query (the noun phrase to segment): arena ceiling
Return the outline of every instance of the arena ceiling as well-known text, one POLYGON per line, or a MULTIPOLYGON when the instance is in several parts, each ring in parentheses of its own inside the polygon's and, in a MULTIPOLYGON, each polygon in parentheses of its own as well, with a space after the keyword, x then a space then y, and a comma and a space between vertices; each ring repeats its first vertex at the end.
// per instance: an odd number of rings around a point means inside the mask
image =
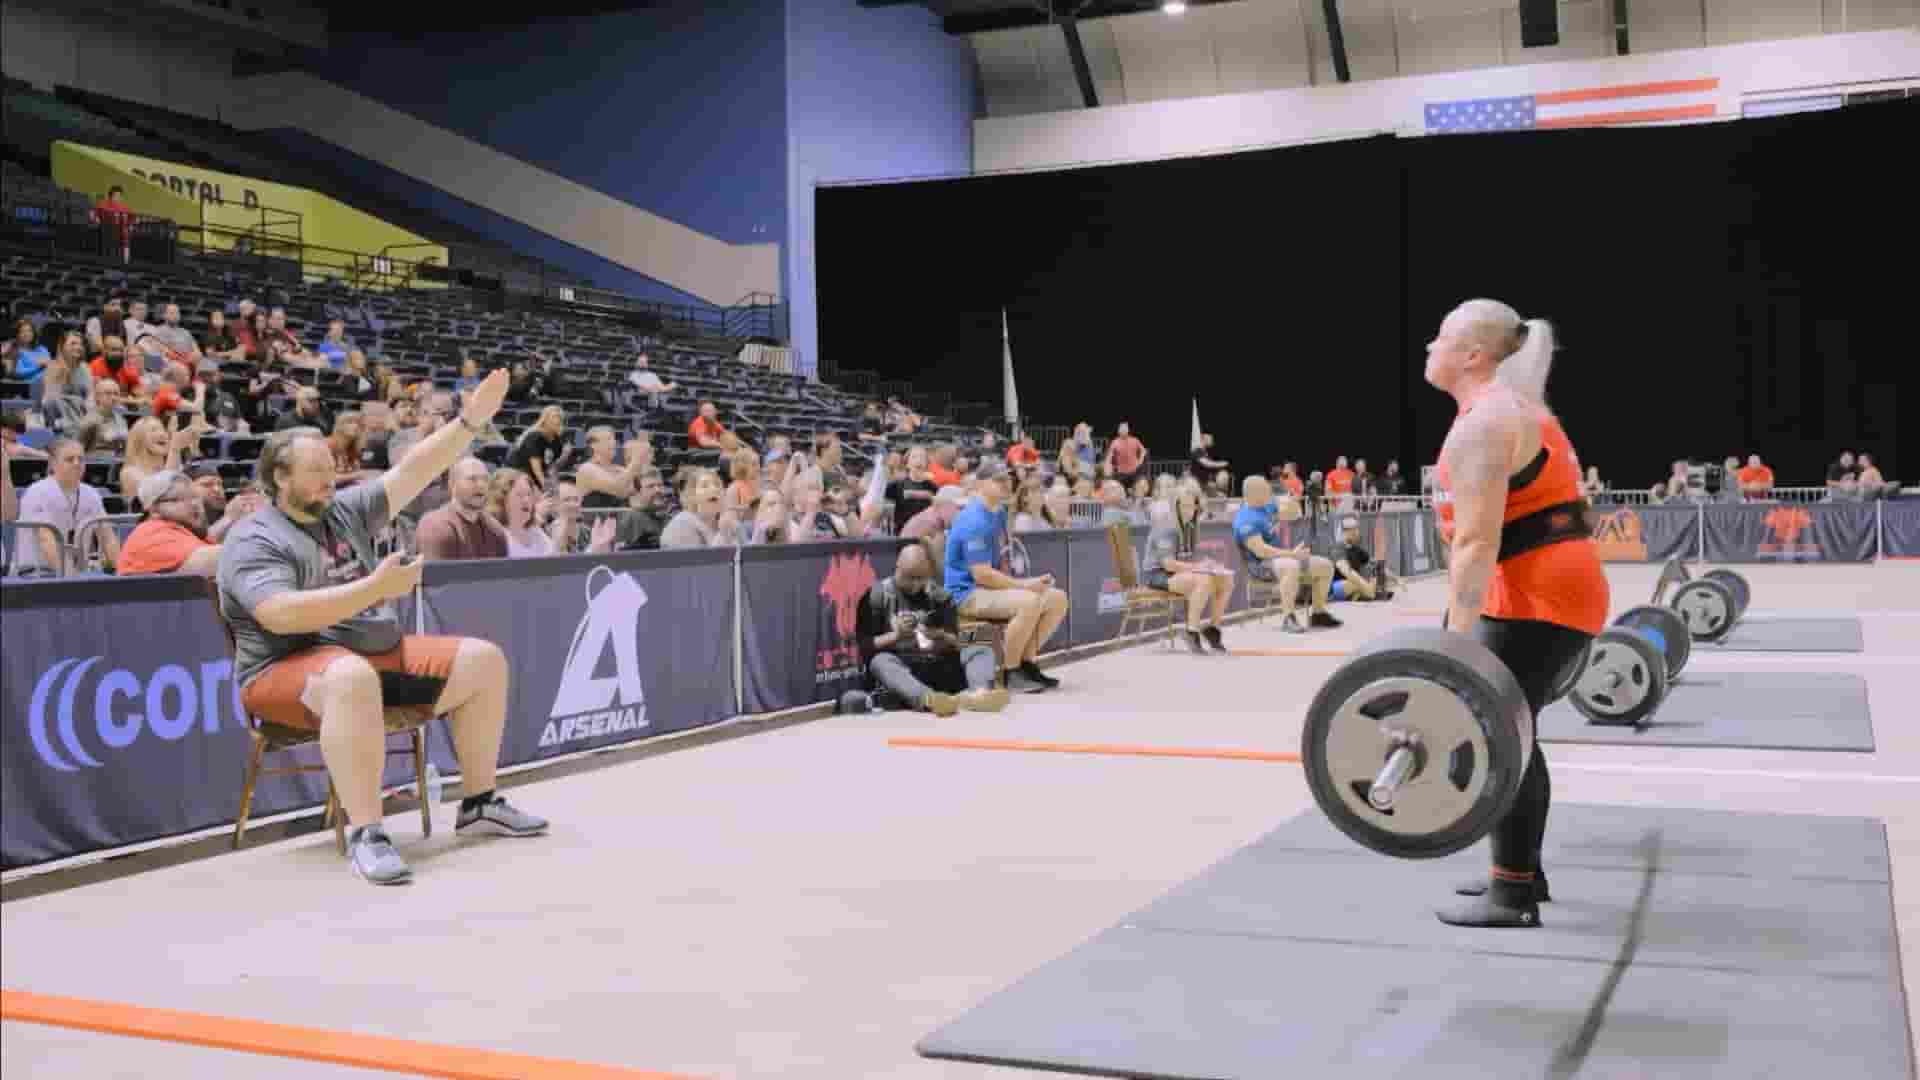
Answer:
POLYGON ((1810 35, 1920 25, 1920 0, 1571 0, 1557 4, 1559 44, 1523 47, 1518 0, 1189 0, 1182 14, 1164 13, 1159 0, 858 0, 862 8, 917 3, 941 19, 947 32, 967 36, 975 55, 988 115, 1011 115, 1545 62, 1583 59, 1810 35))

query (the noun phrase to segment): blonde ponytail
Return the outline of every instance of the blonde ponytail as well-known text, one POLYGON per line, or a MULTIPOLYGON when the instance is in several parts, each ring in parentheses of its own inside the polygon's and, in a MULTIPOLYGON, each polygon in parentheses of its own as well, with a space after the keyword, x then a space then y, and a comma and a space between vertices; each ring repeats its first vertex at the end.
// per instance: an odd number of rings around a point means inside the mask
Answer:
POLYGON ((1522 321, 1514 333, 1519 340, 1517 348, 1498 364, 1495 373, 1495 379, 1531 400, 1545 404, 1545 393, 1555 350, 1555 338, 1552 325, 1542 318, 1522 321))

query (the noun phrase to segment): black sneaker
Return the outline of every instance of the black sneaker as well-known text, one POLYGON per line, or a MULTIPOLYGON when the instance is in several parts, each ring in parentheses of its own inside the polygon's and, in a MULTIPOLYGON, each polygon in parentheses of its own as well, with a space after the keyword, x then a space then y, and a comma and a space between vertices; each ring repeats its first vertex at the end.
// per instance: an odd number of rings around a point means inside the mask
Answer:
POLYGON ((1021 664, 1016 670, 1029 679, 1040 684, 1044 687, 1050 689, 1060 686, 1060 681, 1047 675, 1032 661, 1028 661, 1021 664))
MULTIPOLYGON (((1482 896, 1489 890, 1490 880, 1488 875, 1482 874, 1473 878, 1465 880, 1455 886, 1454 891, 1461 896, 1482 896)), ((1532 886, 1532 898, 1535 903, 1544 903, 1552 901, 1547 879, 1544 871, 1538 871, 1535 876, 1532 886)))
POLYGON ((1312 612, 1308 620, 1308 625, 1315 628, 1336 628, 1342 626, 1343 622, 1327 612, 1323 611, 1312 612))
POLYGON ((1218 626, 1208 626, 1202 631, 1202 635, 1215 651, 1221 654, 1227 654, 1228 650, 1224 646, 1222 634, 1218 626))
POLYGON ((1029 694, 1042 692, 1048 689, 1046 685, 1030 678, 1019 668, 1012 668, 1006 672, 1006 689, 1011 693, 1029 694))
POLYGON ((1204 655, 1208 652, 1200 632, 1192 630, 1187 630, 1186 635, 1191 651, 1197 655, 1204 655))

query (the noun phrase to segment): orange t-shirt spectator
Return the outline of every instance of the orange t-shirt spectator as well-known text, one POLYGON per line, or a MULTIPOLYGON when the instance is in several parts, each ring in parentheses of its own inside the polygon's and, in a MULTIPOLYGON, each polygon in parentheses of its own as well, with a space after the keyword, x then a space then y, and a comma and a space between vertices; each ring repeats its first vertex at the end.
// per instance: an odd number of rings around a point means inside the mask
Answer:
POLYGON ((1009 448, 1006 455, 1007 462, 1010 466, 1019 467, 1032 467, 1038 465, 1040 458, 1039 452, 1030 440, 1024 438, 1019 442, 1009 448))
POLYGON ((1304 483, 1298 475, 1293 473, 1283 474, 1281 479, 1286 489, 1296 498, 1302 497, 1304 492, 1304 483))
POLYGON ((1774 474, 1770 467, 1764 465, 1758 455, 1749 456, 1747 465, 1739 470, 1737 474, 1740 488, 1743 493, 1750 494, 1769 491, 1773 488, 1775 480, 1774 474))
POLYGON ((1131 434, 1129 425, 1123 422, 1117 427, 1117 435, 1109 444, 1107 459, 1112 475, 1123 477, 1131 477, 1144 463, 1145 449, 1142 443, 1131 434))
POLYGON ((196 551, 214 546, 182 525, 155 517, 150 517, 135 527, 123 544, 116 568, 117 575, 175 573, 196 551))
POLYGON ((143 385, 143 377, 135 364, 126 361, 124 347, 116 350, 110 344, 109 351, 123 360, 116 370, 108 366, 106 353, 93 357, 89 363, 89 370, 95 379, 111 379, 118 383, 124 392, 131 396, 137 395, 143 385))
POLYGON ((714 450, 721 449, 720 440, 726 432, 717 419, 717 408, 712 401, 702 401, 699 406, 699 413, 689 426, 689 437, 691 448, 714 450))
POLYGON ((1327 495, 1350 495, 1355 474, 1349 467, 1346 457, 1338 457, 1333 469, 1328 472, 1325 478, 1327 495))

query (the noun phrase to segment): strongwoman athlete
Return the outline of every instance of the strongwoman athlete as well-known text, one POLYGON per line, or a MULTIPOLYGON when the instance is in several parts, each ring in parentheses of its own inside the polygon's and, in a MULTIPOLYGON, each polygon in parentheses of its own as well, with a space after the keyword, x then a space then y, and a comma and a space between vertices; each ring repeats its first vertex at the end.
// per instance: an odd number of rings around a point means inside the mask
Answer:
MULTIPOLYGON (((1543 320, 1522 320, 1512 308, 1493 300, 1472 300, 1450 312, 1427 350, 1425 380, 1456 398, 1460 409, 1442 449, 1436 476, 1439 531, 1451 548, 1447 628, 1479 640, 1501 658, 1515 675, 1535 716, 1545 706, 1552 685, 1606 624, 1610 595, 1580 492, 1581 466, 1563 428, 1545 404, 1544 390, 1553 352, 1552 327, 1543 320)), ((1463 885, 1457 891, 1472 898, 1435 913, 1444 923, 1475 927, 1531 927, 1539 924, 1539 902, 1550 899, 1539 862, 1550 800, 1548 767, 1536 740, 1516 804, 1492 832, 1492 879, 1463 885)))

